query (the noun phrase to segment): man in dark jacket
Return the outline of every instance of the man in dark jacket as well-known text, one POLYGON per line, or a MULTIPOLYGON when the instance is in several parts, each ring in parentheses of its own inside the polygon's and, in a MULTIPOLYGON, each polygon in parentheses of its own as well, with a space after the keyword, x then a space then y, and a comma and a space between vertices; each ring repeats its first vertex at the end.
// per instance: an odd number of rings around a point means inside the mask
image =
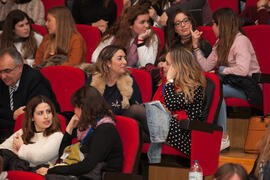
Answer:
POLYGON ((0 115, 0 143, 12 134, 16 119, 20 114, 24 113, 25 106, 30 99, 38 95, 43 95, 49 98, 54 102, 57 112, 60 112, 60 107, 56 100, 56 97, 52 90, 51 86, 48 80, 38 71, 33 69, 29 66, 23 63, 23 59, 18 51, 14 48, 8 48, 0 50, 0 115))

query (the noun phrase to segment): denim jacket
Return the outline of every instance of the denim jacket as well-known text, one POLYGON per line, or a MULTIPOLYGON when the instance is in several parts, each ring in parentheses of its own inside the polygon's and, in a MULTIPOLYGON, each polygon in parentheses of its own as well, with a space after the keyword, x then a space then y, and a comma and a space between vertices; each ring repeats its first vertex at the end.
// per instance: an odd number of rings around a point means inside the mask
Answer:
POLYGON ((168 135, 169 129, 170 120, 173 116, 171 114, 162 110, 161 109, 158 105, 153 104, 145 103, 147 122, 149 130, 150 137, 151 143, 147 153, 148 157, 150 163, 160 163, 161 161, 161 151, 162 143, 166 141, 168 135))

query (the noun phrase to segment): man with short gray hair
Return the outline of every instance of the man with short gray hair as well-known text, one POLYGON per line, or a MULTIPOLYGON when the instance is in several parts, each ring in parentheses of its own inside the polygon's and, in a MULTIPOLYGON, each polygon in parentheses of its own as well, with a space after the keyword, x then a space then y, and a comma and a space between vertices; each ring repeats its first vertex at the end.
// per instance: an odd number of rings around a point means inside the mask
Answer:
POLYGON ((43 95, 49 98, 54 102, 57 112, 60 112, 60 107, 56 100, 55 94, 53 92, 50 84, 48 80, 38 71, 33 69, 29 66, 23 63, 23 59, 18 51, 14 48, 6 48, 1 50, 0 51, 0 109, 0 143, 12 134, 16 119, 20 114, 24 113, 25 106, 30 99, 38 95, 43 95))

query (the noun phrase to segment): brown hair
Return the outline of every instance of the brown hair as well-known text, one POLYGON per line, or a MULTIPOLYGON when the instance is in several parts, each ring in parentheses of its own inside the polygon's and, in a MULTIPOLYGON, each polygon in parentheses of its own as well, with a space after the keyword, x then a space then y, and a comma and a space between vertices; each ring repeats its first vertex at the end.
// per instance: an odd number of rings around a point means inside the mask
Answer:
POLYGON ((86 130, 89 126, 90 125, 95 128, 97 121, 97 120, 105 116, 110 116, 113 120, 114 118, 112 111, 110 107, 107 103, 106 101, 96 88, 95 88, 91 86, 84 86, 80 88, 72 95, 71 100, 73 107, 76 107, 81 108, 82 112, 78 125, 79 130, 81 131, 86 130))
POLYGON ((233 175, 237 174, 239 176, 240 180, 248 180, 248 176, 246 170, 239 164, 230 163, 226 163, 217 169, 216 173, 214 174, 214 178, 217 180, 226 180, 230 179, 233 175))
MULTIPOLYGON (((106 32, 100 42, 102 42, 111 37, 114 36, 114 40, 113 44, 116 45, 122 46, 128 50, 130 46, 130 42, 133 37, 132 35, 132 31, 130 27, 131 26, 132 26, 139 15, 143 15, 148 14, 148 8, 145 6, 136 5, 128 8, 127 8, 119 18, 119 20, 111 27, 107 33, 106 32)), ((152 29, 150 36, 145 39, 145 42, 146 46, 149 46, 151 42, 154 38, 153 37, 155 33, 152 29)))
MULTIPOLYGON (((77 34, 81 36, 78 32, 75 25, 75 22, 72 15, 70 11, 67 7, 62 6, 58 6, 56 7, 50 8, 47 13, 51 15, 55 18, 56 22, 56 30, 55 34, 50 34, 50 39, 49 37, 48 45, 54 45, 51 47, 55 47, 55 53, 57 54, 61 54, 68 55, 69 48, 70 46, 70 42, 74 34, 77 34)), ((44 54, 43 60, 47 58, 51 48, 47 48, 44 54)), ((85 43, 83 46, 85 52, 85 43)), ((51 46, 46 46, 49 47, 51 46)))
MULTIPOLYGON (((125 54, 127 54, 126 49, 120 46, 114 45, 109 45, 102 49, 102 50, 99 55, 97 59, 97 61, 95 65, 95 71, 101 73, 102 77, 106 80, 109 78, 110 74, 110 69, 107 64, 109 63, 107 62, 111 62, 112 58, 117 51, 119 50, 123 50, 125 54)), ((128 69, 126 72, 127 73, 129 73, 128 69)))
POLYGON ((171 47, 172 47, 178 44, 190 50, 192 50, 192 39, 191 35, 188 41, 187 41, 183 44, 181 41, 181 36, 179 36, 179 34, 175 32, 175 26, 174 22, 175 18, 178 14, 182 13, 186 16, 187 16, 190 21, 191 24, 193 29, 197 29, 197 24, 191 13, 188 12, 181 9, 176 9, 170 17, 169 15, 168 22, 167 31, 166 36, 167 38, 165 47, 167 52, 171 47))
POLYGON ((240 25, 239 18, 231 8, 221 8, 214 12, 213 17, 214 22, 218 27, 219 31, 219 35, 218 40, 216 46, 218 59, 217 62, 217 66, 228 66, 228 56, 236 35, 239 31, 243 34, 245 35, 240 25))
POLYGON ((14 10, 9 13, 6 18, 3 27, 3 31, 1 35, 0 36, 0 49, 14 47, 14 43, 17 37, 16 38, 15 31, 15 25, 19 22, 25 20, 23 19, 27 19, 28 22, 30 27, 30 33, 29 37, 25 38, 22 43, 22 52, 23 52, 22 56, 25 60, 26 59, 33 55, 34 57, 37 49, 37 41, 34 36, 34 33, 32 29, 32 21, 26 13, 22 11, 17 9, 18 10, 14 10))
POLYGON ((61 131, 61 127, 59 119, 56 113, 55 107, 54 106, 52 102, 49 98, 40 95, 33 98, 27 103, 26 110, 23 121, 22 126, 22 128, 23 132, 22 137, 24 144, 30 144, 34 142, 31 142, 31 138, 34 136, 35 130, 34 121, 33 123, 34 113, 35 111, 37 106, 42 103, 46 103, 50 106, 52 114, 52 123, 50 127, 46 129, 43 133, 43 136, 47 137, 48 136, 56 132, 57 132, 61 131))
POLYGON ((182 47, 178 46, 174 47, 168 52, 171 58, 172 64, 176 72, 175 83, 175 87, 179 87, 179 91, 184 93, 186 101, 189 102, 193 102, 194 95, 194 91, 199 87, 197 86, 202 86, 204 90, 206 86, 206 78, 202 69, 198 62, 195 59, 192 53, 188 50, 182 47))

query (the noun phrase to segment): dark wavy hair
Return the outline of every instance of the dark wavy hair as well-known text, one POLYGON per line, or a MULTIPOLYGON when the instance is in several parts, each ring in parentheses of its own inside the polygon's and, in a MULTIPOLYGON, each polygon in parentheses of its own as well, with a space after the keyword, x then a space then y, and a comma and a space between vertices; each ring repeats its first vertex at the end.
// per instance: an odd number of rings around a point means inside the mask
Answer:
MULTIPOLYGON (((115 23, 109 30, 102 38, 100 42, 102 42, 111 37, 114 36, 114 44, 117 45, 121 46, 127 49, 128 50, 130 46, 130 42, 133 37, 132 32, 130 26, 132 26, 139 15, 143 15, 148 14, 148 8, 145 6, 135 5, 126 9, 115 23)), ((154 36, 155 33, 152 29, 150 36, 145 39, 145 42, 146 46, 149 46, 154 36)))
POLYGON ((216 173, 214 174, 214 178, 216 178, 216 180, 226 180, 230 179, 233 175, 237 174, 239 176, 240 180, 249 180, 248 175, 245 169, 239 164, 230 163, 226 163, 217 169, 216 173))
POLYGON ((30 28, 30 33, 29 37, 25 38, 22 43, 22 49, 24 53, 23 55, 22 53, 23 58, 25 59, 32 55, 35 56, 35 55, 37 48, 37 42, 34 36, 34 33, 32 29, 32 21, 26 13, 20 10, 16 9, 16 10, 11 11, 7 16, 4 23, 3 27, 3 31, 1 35, 0 36, 0 49, 12 47, 14 47, 14 41, 15 41, 17 37, 16 37, 14 32, 15 28, 15 26, 18 22, 22 21, 26 18, 29 24, 30 28))
POLYGON ((34 113, 36 109, 37 106, 42 103, 46 103, 50 106, 52 114, 52 123, 50 127, 46 129, 43 133, 43 136, 47 137, 48 136, 56 132, 60 132, 61 130, 60 120, 59 119, 56 113, 56 111, 54 105, 50 99, 44 96, 42 96, 41 95, 33 98, 27 103, 26 110, 23 121, 22 126, 23 133, 22 137, 24 144, 30 144, 34 143, 30 141, 36 131, 35 128, 33 119, 34 117, 34 113))
POLYGON ((179 44, 184 47, 191 50, 192 46, 192 40, 191 36, 190 39, 184 44, 182 44, 181 39, 181 38, 175 31, 175 27, 174 20, 176 16, 177 15, 181 13, 182 13, 187 16, 190 21, 190 22, 192 25, 193 30, 197 29, 197 23, 192 15, 192 14, 187 11, 183 10, 179 8, 177 10, 176 9, 170 17, 169 15, 168 22, 166 35, 167 41, 166 39, 165 50, 167 51, 171 48, 178 44, 179 44))
POLYGON ((114 119, 114 116, 112 111, 110 107, 107 103, 103 96, 101 95, 97 89, 91 86, 84 86, 80 88, 72 95, 71 100, 73 107, 76 107, 81 108, 82 112, 78 125, 78 129, 81 131, 85 130, 91 125, 92 127, 96 127, 97 121, 99 119, 105 116, 108 116, 114 119))

